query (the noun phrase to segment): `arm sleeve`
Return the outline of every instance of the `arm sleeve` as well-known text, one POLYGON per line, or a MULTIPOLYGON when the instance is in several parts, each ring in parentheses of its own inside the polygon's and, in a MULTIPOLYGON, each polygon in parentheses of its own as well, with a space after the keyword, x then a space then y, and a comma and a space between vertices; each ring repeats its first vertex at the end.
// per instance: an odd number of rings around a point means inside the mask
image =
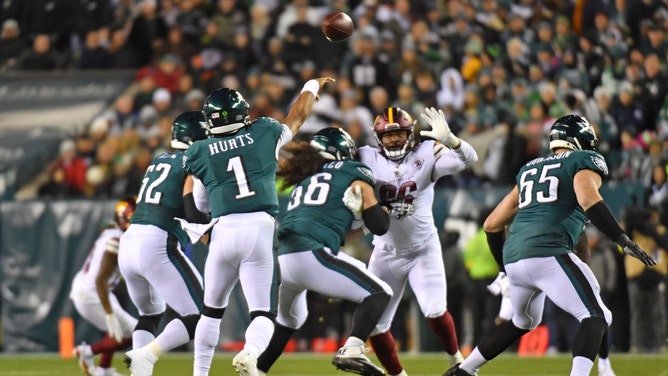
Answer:
POLYGON ((589 208, 585 213, 593 225, 595 226, 610 239, 616 242, 621 236, 625 234, 622 228, 620 227, 609 208, 605 202, 601 200, 589 208))
POLYGON ((435 180, 442 176, 455 174, 469 167, 478 161, 478 156, 474 148, 467 142, 461 139, 461 146, 456 149, 449 149, 441 144, 436 144, 434 150, 436 159, 432 175, 432 180, 435 180))
POLYGON ((362 213, 362 218, 366 227, 368 228, 370 232, 376 235, 383 235, 388 231, 390 222, 389 215, 378 203, 366 209, 362 213))
POLYGON ((193 176, 193 198, 195 206, 200 212, 206 213, 210 213, 210 208, 208 194, 206 188, 202 182, 197 177, 193 176))
POLYGON ((193 193, 189 193, 183 197, 184 203, 184 209, 186 218, 188 222, 204 224, 209 223, 209 215, 200 211, 197 209, 195 201, 193 197, 193 193))
POLYGON ((497 264, 498 268, 500 272, 505 272, 503 260, 503 247, 505 240, 505 231, 504 230, 497 232, 486 232, 487 242, 491 252, 497 264))

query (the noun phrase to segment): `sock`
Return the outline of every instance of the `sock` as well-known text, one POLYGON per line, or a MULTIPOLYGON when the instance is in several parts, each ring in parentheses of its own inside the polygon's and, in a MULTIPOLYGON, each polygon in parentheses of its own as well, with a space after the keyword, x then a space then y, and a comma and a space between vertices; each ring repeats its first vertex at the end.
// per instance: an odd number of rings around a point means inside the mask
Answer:
POLYGON ((426 318, 432 330, 438 337, 444 350, 450 355, 454 354, 459 350, 453 318, 448 310, 442 315, 435 318, 426 318))
POLYGON ((593 362, 592 360, 582 356, 577 356, 573 358, 572 368, 571 371, 570 376, 588 376, 590 373, 593 366, 593 362))
POLYGON ((132 335, 132 341, 133 349, 142 348, 155 339, 155 335, 154 334, 144 330, 135 330, 132 335))
POLYGON ((598 367, 601 368, 611 368, 611 363, 609 359, 610 358, 605 358, 599 357, 598 362, 598 367))
POLYGON ((349 336, 344 345, 344 347, 353 346, 362 346, 366 343, 364 341, 359 338, 353 336, 349 336))
POLYGON ((92 354, 99 354, 110 351, 113 352, 124 348, 130 345, 131 339, 127 338, 123 339, 120 343, 112 338, 106 333, 103 338, 103 339, 92 345, 90 347, 92 354))
POLYGON ((387 371, 389 375, 398 375, 404 370, 398 356, 395 341, 390 331, 369 337, 369 339, 377 357, 380 362, 387 371))
POLYGON ((607 359, 609 355, 608 333, 608 331, 607 327, 604 333, 603 333, 601 345, 598 354, 600 359, 607 359))
POLYGON ((607 329, 607 324, 604 319, 597 317, 590 317, 582 320, 580 323, 573 342, 572 351, 573 357, 584 357, 588 359, 593 363, 601 347, 602 340, 607 329))
POLYGON ((274 332, 266 349, 258 358, 257 365, 258 370, 262 372, 267 373, 282 353, 286 345, 296 330, 276 323, 275 326, 274 332))
POLYGON ((506 349, 516 340, 529 331, 515 327, 512 321, 504 321, 498 325, 491 327, 486 334, 477 347, 476 347, 484 359, 490 360, 496 357, 506 349))
POLYGON ((106 351, 101 353, 100 360, 98 366, 98 367, 103 368, 108 368, 111 366, 113 358, 114 352, 112 351, 106 351))
POLYGON ((472 375, 475 375, 480 368, 489 361, 482 355, 477 346, 463 362, 459 364, 459 368, 467 372, 472 375))
POLYGON ((160 345, 161 351, 166 352, 171 350, 188 342, 190 339, 188 331, 183 322, 178 318, 170 321, 165 327, 155 340, 160 345))
POLYGON ((215 348, 218 343, 220 330, 221 319, 217 319, 202 315, 196 327, 194 345, 194 369, 193 376, 207 376, 209 371, 214 354, 215 348))
POLYGON ((362 341, 366 341, 375 328, 377 322, 378 322, 391 298, 389 294, 383 292, 379 292, 370 295, 361 301, 353 313, 351 331, 349 335, 362 339, 362 341))
POLYGON ((266 316, 256 316, 251 322, 245 332, 245 341, 244 349, 249 351, 257 357, 266 349, 270 341, 274 331, 274 322, 266 316))

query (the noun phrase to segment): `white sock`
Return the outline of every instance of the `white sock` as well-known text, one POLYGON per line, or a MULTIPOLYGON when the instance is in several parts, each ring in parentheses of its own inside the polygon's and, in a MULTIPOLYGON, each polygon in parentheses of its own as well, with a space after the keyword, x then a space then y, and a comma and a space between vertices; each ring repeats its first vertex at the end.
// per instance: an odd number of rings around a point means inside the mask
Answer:
POLYGON ((366 343, 360 339, 360 338, 352 336, 349 336, 344 345, 344 347, 351 346, 362 346, 366 343))
POLYGON ((179 319, 173 319, 166 325, 164 329, 155 340, 160 344, 162 351, 166 352, 171 350, 186 343, 190 340, 188 332, 183 322, 179 319))
POLYGON ((202 315, 196 327, 194 343, 194 371, 193 376, 207 376, 209 372, 214 353, 219 340, 220 327, 221 319, 217 319, 202 315))
POLYGON ((137 349, 145 346, 149 343, 155 339, 155 336, 149 332, 144 330, 135 330, 132 335, 132 345, 133 349, 137 349))
POLYGON ((600 367, 611 368, 611 363, 609 359, 610 358, 603 358, 599 357, 598 360, 598 365, 600 369, 600 367))
POLYGON ((585 357, 579 356, 573 357, 572 367, 571 371, 570 376, 588 376, 590 373, 593 366, 593 361, 585 357))
POLYGON ((459 368, 462 369, 470 374, 475 375, 479 369, 481 367, 489 361, 484 358, 477 347, 476 347, 462 363, 460 363, 459 368))
POLYGON ((244 349, 249 351, 258 357, 267 347, 274 331, 274 323, 268 318, 264 316, 259 316, 251 321, 245 333, 245 341, 244 349))

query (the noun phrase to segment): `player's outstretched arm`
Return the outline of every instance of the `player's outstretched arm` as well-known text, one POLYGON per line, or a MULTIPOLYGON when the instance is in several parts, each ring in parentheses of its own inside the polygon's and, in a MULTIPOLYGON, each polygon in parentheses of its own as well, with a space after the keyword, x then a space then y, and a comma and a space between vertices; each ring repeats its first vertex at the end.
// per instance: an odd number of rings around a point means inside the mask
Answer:
POLYGON ((108 248, 116 249, 116 252, 112 252, 108 251, 104 253, 95 282, 98 295, 101 304, 105 312, 105 319, 109 336, 120 342, 124 336, 118 319, 114 312, 109 298, 110 290, 108 282, 113 273, 117 268, 118 263, 117 258, 118 239, 112 239, 108 245, 108 248))
POLYGON ((287 115, 282 122, 288 126, 294 136, 295 135, 311 112, 314 102, 317 101, 319 91, 326 83, 336 81, 330 77, 320 77, 318 78, 309 80, 304 85, 298 98, 291 107, 287 115))

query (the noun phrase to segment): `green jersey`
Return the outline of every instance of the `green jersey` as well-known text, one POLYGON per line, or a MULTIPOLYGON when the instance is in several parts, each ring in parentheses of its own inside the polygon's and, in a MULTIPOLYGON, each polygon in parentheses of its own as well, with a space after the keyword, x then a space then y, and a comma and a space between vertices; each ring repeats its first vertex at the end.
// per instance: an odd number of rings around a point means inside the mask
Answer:
POLYGON ((263 117, 255 120, 248 126, 230 135, 215 137, 195 142, 185 153, 184 166, 187 172, 195 176, 203 183, 208 193, 212 218, 234 213, 266 212, 275 217, 278 212, 278 201, 276 189, 277 149, 284 127, 281 123, 271 118, 263 117))
POLYGON ((517 174, 516 181, 519 191, 519 209, 510 227, 508 238, 505 243, 503 251, 504 265, 526 258, 553 256, 572 252, 588 219, 578 203, 574 189, 573 180, 576 173, 584 169, 592 170, 603 176, 609 174, 605 159, 595 151, 569 151, 542 158, 537 158, 524 165, 517 174))
POLYGON ((187 174, 183 168, 183 151, 177 151, 172 153, 165 153, 155 158, 146 170, 137 199, 137 205, 131 220, 131 224, 141 224, 154 225, 175 236, 183 246, 189 244, 189 239, 187 235, 182 229, 178 221, 174 220, 174 217, 185 218, 182 194, 184 181, 187 174))
POLYGON ((304 180, 293 189, 285 214, 279 226, 278 232, 279 246, 279 255, 289 253, 323 248, 327 247, 337 253, 346 232, 351 226, 353 219, 353 214, 345 205, 342 200, 344 193, 353 181, 362 180, 374 186, 375 182, 371 170, 361 162, 345 160, 328 162, 324 164, 321 171, 304 180))

